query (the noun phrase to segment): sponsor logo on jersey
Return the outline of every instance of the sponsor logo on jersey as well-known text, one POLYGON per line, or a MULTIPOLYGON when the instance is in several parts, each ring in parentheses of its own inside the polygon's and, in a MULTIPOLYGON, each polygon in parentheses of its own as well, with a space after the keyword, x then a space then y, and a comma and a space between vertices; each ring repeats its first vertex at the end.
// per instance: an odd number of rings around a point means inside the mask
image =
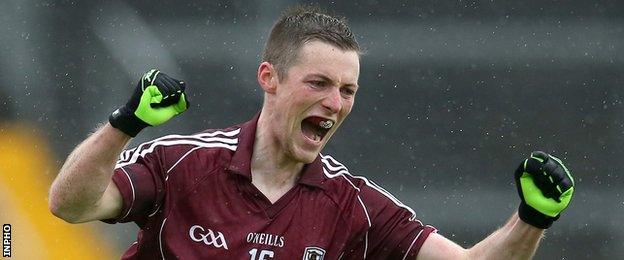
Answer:
POLYGON ((263 233, 249 233, 246 238, 247 242, 272 246, 283 247, 284 245, 284 237, 273 234, 263 233))
POLYGON ((315 246, 311 247, 306 247, 304 251, 303 258, 301 259, 306 260, 323 260, 326 252, 325 250, 319 247, 313 247, 315 246))
POLYGON ((201 226, 197 225, 193 225, 189 230, 189 235, 192 240, 198 242, 202 242, 207 245, 211 245, 217 248, 221 248, 222 247, 228 250, 228 248, 225 237, 221 232, 217 231, 216 232, 210 229, 205 229, 201 226))

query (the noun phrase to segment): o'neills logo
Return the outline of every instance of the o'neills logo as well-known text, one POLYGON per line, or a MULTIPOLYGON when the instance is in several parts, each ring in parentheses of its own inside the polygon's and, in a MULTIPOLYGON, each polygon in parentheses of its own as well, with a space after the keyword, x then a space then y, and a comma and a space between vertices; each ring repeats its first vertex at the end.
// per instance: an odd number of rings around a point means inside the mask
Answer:
POLYGON ((285 237, 272 234, 262 233, 249 233, 246 238, 247 238, 247 242, 272 246, 283 247, 284 245, 284 238, 285 237))
POLYGON ((224 235, 219 231, 214 232, 210 229, 205 229, 198 225, 193 225, 189 230, 189 235, 192 240, 198 242, 202 242, 207 245, 211 245, 217 248, 221 248, 222 247, 228 250, 228 247, 224 235))

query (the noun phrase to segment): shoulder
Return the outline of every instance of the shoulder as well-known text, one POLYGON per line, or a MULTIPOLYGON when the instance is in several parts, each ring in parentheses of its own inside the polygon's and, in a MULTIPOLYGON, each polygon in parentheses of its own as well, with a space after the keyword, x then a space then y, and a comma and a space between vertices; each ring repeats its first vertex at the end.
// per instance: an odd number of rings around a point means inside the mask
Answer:
POLYGON ((323 170, 325 175, 328 179, 327 184, 328 190, 334 195, 339 198, 348 198, 354 196, 362 206, 370 210, 375 211, 380 210, 389 206, 398 209, 407 211, 415 217, 415 212, 410 208, 385 189, 371 180, 363 176, 352 174, 346 166, 330 155, 321 155, 321 161, 323 165, 323 170))
POLYGON ((327 183, 329 186, 330 190, 337 192, 360 192, 360 189, 365 183, 366 178, 360 176, 356 176, 351 173, 347 167, 347 166, 340 162, 331 155, 326 155, 320 154, 324 174, 327 179, 327 183))
POLYGON ((238 137, 240 130, 240 126, 235 126, 223 129, 209 129, 199 133, 187 135, 174 134, 165 136, 146 142, 140 144, 134 148, 125 151, 121 153, 117 162, 118 167, 135 163, 140 160, 144 160, 149 157, 167 161, 172 160, 178 160, 192 152, 200 149, 213 151, 228 150, 232 152, 236 150, 238 145, 238 137))

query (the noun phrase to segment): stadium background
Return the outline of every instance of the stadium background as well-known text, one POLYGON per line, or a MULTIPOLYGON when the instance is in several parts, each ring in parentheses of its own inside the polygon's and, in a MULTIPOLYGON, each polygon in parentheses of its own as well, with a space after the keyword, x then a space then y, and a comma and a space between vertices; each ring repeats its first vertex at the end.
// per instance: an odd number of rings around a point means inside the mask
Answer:
MULTIPOLYGON (((416 210, 420 219, 437 227, 442 234, 466 247, 478 242, 507 219, 519 203, 511 175, 520 160, 531 151, 541 149, 562 157, 575 174, 577 190, 570 207, 548 232, 537 254, 537 259, 624 259, 624 193, 624 148, 624 70, 622 53, 624 38, 623 2, 615 1, 319 1, 319 5, 347 17, 362 46, 369 52, 362 59, 360 87, 354 111, 325 150, 349 166, 351 172, 371 178, 416 210)), ((15 1, 0 1, 0 92, 2 96, 0 115, 0 194, 2 198, 0 222, 13 224, 14 258, 80 258, 92 255, 117 258, 135 238, 135 224, 109 225, 98 223, 71 226, 54 219, 46 212, 47 188, 67 154, 129 96, 139 76, 153 66, 187 82, 192 109, 163 126, 144 131, 133 144, 171 133, 192 133, 207 128, 217 128, 245 121, 258 111, 263 97, 255 79, 259 55, 272 22, 291 1, 15 1)))

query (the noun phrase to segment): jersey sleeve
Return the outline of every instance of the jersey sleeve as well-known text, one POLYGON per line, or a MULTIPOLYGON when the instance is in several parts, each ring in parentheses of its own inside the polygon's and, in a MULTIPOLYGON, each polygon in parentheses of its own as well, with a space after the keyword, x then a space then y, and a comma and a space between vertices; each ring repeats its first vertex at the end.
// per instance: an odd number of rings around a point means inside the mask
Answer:
POLYGON ((367 243, 368 251, 365 256, 370 259, 415 259, 421 247, 430 234, 437 231, 434 227, 428 225, 424 225, 420 220, 416 219, 414 211, 408 207, 382 188, 371 182, 370 184, 361 188, 361 192, 363 203, 367 209, 370 220, 370 228, 368 232, 368 239, 367 243))
POLYGON ((165 181, 163 171, 163 166, 161 158, 162 148, 157 146, 150 148, 150 143, 144 143, 135 148, 122 152, 116 164, 112 178, 113 183, 116 185, 122 196, 122 209, 120 214, 117 218, 102 220, 107 223, 112 223, 138 221, 147 216, 158 207, 158 203, 164 196, 165 181))
POLYGON ((167 171, 175 164, 175 160, 188 151, 189 147, 182 145, 172 145, 171 138, 166 136, 150 142, 143 143, 133 149, 127 150, 121 153, 114 170, 112 180, 119 190, 121 194, 123 201, 121 213, 117 218, 102 220, 107 223, 129 222, 133 221, 139 223, 158 210, 163 202, 167 188, 166 182, 167 176, 167 171))

